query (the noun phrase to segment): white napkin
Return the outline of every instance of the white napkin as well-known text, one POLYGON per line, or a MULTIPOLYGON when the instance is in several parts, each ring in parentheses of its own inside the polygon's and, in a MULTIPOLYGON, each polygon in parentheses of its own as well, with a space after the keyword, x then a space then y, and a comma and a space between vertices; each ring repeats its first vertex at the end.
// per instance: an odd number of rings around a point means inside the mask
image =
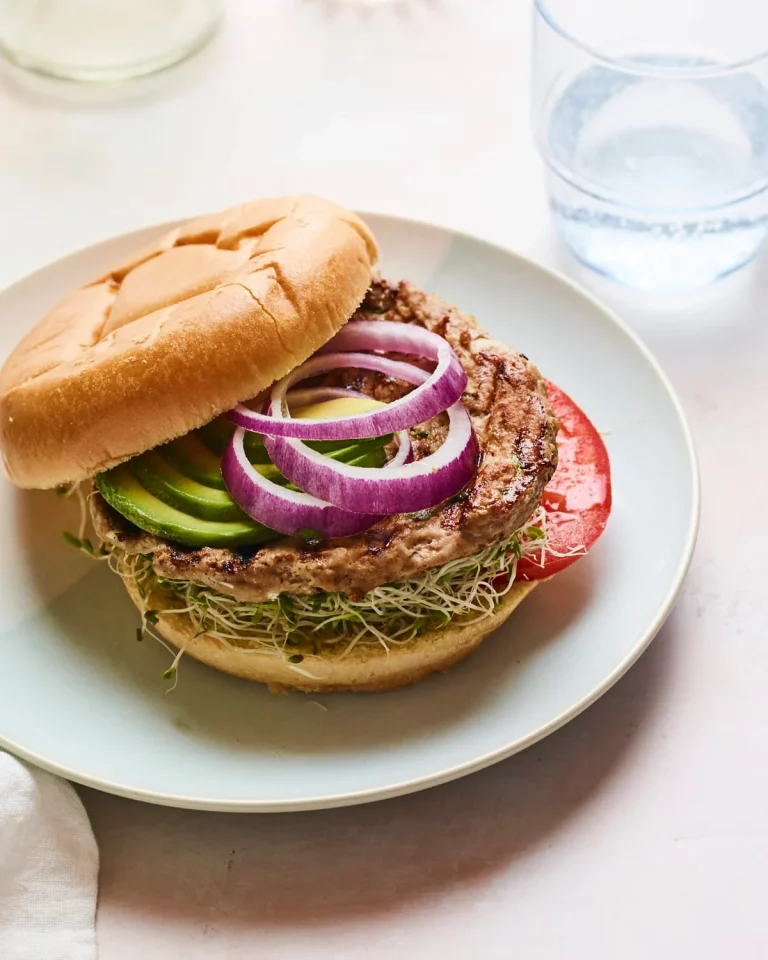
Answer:
POLYGON ((28 765, 0 751, 0 960, 96 960, 95 915, 97 890, 98 852, 87 815, 77 795, 69 783, 28 765))

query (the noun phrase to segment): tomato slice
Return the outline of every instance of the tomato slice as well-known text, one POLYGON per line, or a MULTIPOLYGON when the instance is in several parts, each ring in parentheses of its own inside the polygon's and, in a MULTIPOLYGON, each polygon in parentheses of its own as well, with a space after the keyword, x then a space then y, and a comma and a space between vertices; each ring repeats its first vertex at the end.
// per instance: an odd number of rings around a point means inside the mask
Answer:
POLYGON ((561 424, 557 440, 559 457, 557 469, 542 497, 542 503, 547 515, 547 548, 542 562, 541 552, 527 555, 518 562, 516 580, 530 580, 546 578, 568 567, 593 546, 604 530, 610 513, 612 500, 609 457, 601 436, 583 411, 557 385, 547 382, 549 400, 561 424))

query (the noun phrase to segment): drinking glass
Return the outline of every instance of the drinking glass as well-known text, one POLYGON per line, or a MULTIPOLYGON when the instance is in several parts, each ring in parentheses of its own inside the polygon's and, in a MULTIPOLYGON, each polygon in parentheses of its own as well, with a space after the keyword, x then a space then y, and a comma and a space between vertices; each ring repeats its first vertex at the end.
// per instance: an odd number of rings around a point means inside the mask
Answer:
POLYGON ((60 79, 97 82, 122 80, 155 72, 180 61, 199 48, 213 34, 221 15, 221 0, 0 0, 0 52, 17 66, 60 79))
POLYGON ((535 0, 532 116, 536 141, 546 167, 551 207, 560 238, 578 259, 599 272, 636 287, 660 290, 696 287, 735 270, 756 256, 768 232, 768 0, 535 0))

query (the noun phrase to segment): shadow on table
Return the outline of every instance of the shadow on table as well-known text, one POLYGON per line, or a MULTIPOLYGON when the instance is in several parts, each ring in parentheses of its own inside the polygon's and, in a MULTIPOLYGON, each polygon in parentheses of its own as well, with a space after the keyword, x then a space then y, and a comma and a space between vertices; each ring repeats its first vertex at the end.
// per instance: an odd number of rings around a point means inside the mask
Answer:
POLYGON ((674 613, 651 648, 623 680, 595 705, 555 735, 495 767, 465 779, 415 795, 358 807, 310 813, 256 816, 200 813, 156 808, 82 789, 102 851, 101 902, 129 912, 183 921, 192 927, 219 926, 309 925, 380 914, 467 886, 498 871, 515 869, 540 845, 552 842, 610 782, 627 758, 651 717, 668 669, 675 632, 674 613))

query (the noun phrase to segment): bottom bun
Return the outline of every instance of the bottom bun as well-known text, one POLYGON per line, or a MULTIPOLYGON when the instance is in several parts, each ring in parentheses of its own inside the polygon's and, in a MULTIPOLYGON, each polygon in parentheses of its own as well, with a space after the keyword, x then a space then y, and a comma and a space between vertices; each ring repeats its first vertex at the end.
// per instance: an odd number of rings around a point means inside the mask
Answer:
MULTIPOLYGON (((379 645, 356 646, 345 658, 334 655, 305 655, 300 668, 312 677, 299 672, 281 656, 252 649, 236 648, 208 635, 195 636, 195 627, 187 614, 160 613, 154 629, 166 640, 192 657, 223 672, 245 679, 267 684, 272 693, 300 690, 306 692, 387 691, 418 682, 435 672, 444 672, 470 654, 488 635, 499 627, 538 583, 522 582, 512 587, 492 615, 478 622, 430 630, 407 644, 391 646, 389 652, 379 645)), ((133 580, 126 578, 125 583, 131 598, 138 608, 167 609, 175 603, 161 588, 156 588, 142 601, 133 580)))

